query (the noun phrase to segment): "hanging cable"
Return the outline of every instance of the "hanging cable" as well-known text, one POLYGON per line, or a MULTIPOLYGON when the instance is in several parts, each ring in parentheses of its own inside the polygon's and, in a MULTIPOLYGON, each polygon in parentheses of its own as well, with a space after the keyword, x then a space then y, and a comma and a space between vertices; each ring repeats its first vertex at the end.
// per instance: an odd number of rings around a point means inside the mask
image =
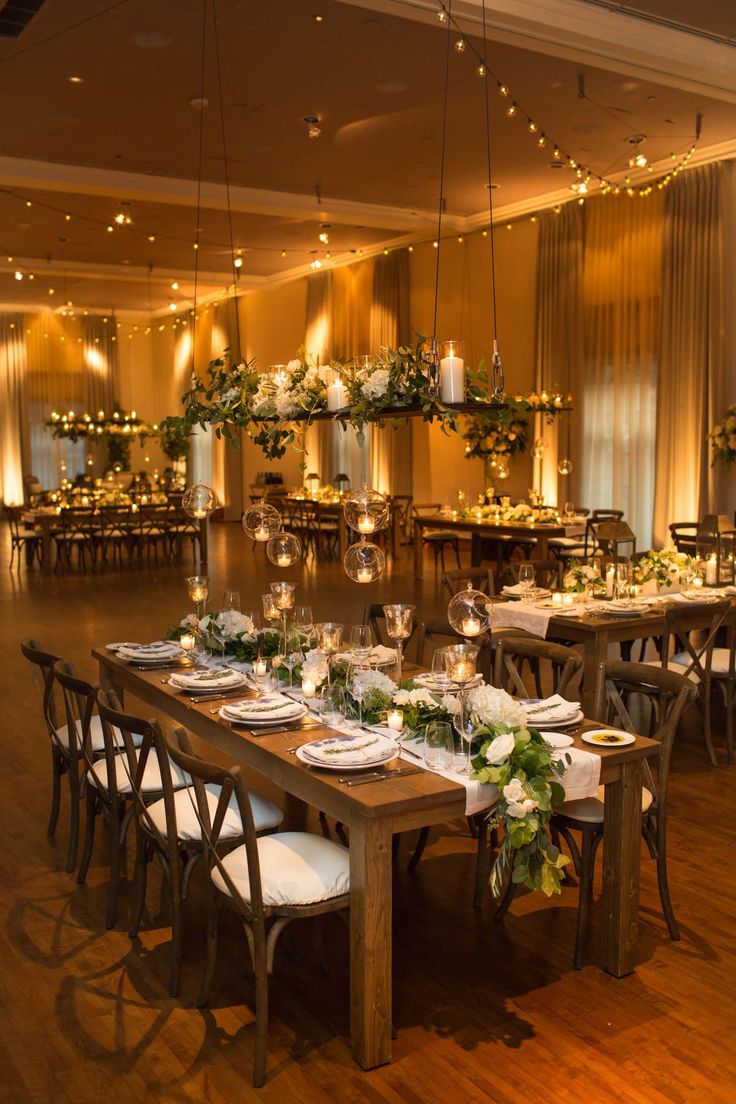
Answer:
MULTIPOLYGON (((203 165, 204 105, 200 112, 197 190, 195 238, 194 248, 195 252, 194 275, 193 309, 191 313, 192 325, 192 352, 191 375, 193 383, 195 376, 195 363, 198 280, 200 235, 201 192, 203 165)), ((204 101, 206 60, 206 36, 207 0, 202 0, 202 36, 201 59, 200 101, 204 101)))
POLYGON ((219 45, 219 38, 217 28, 217 13, 216 0, 212 0, 213 18, 213 27, 215 50, 222 141, 228 224, 233 280, 233 302, 235 317, 236 362, 241 362, 241 348, 237 289, 238 269, 235 263, 235 254, 230 193, 228 159, 222 78, 219 45))
POLYGON ((440 163, 439 194, 436 247, 434 303, 432 337, 426 357, 430 369, 429 378, 430 391, 435 395, 438 387, 438 370, 439 360, 437 334, 440 264, 442 220, 444 204, 444 185, 449 76, 451 17, 452 0, 448 0, 448 16, 445 49, 444 82, 443 92, 440 163))
MULTIPOLYGON (((487 183, 488 191, 491 283, 493 350, 490 383, 494 398, 499 399, 504 389, 504 374, 498 347, 495 256, 495 237, 493 221, 492 158, 491 143, 491 125, 488 80, 483 80, 486 128, 487 183)), ((482 0, 483 62, 486 74, 488 70, 487 61, 487 37, 485 0, 482 0)))

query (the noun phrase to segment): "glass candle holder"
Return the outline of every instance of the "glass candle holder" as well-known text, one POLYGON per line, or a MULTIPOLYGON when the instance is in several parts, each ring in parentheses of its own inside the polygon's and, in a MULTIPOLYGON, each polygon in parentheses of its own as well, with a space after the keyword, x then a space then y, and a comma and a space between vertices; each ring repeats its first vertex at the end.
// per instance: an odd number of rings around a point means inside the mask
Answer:
POLYGON ((274 506, 262 500, 244 511, 241 522, 243 529, 247 536, 259 543, 266 543, 280 532, 282 527, 282 521, 281 516, 274 506))
POLYGON ((488 596, 472 587, 472 583, 468 582, 467 587, 452 597, 447 609, 448 621, 454 630, 467 639, 478 637, 487 630, 489 622, 488 608, 488 596))
POLYGON ((201 621, 208 596, 208 577, 196 575, 186 579, 188 594, 189 598, 195 603, 197 619, 201 621))
POLYGON ((182 497, 182 509, 190 516, 196 519, 201 520, 209 516, 218 506, 218 500, 213 490, 204 483, 195 483, 185 491, 182 497))
POLYGON ((331 684, 331 664, 332 656, 337 652, 340 647, 344 630, 344 625, 337 623, 328 622, 315 624, 314 628, 316 633, 319 650, 324 654, 327 660, 328 676, 328 684, 331 684))
POLYGON ((415 606, 410 604, 390 604, 382 606, 385 618, 387 635, 396 642, 397 664, 397 684, 401 683, 403 651, 404 642, 411 636, 414 625, 415 606))

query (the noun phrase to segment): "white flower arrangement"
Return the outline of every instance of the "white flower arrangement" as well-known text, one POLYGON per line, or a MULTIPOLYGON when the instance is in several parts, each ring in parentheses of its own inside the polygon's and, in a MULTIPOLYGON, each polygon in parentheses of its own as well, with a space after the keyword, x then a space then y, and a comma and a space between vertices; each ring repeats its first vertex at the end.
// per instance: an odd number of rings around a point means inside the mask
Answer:
POLYGON ((687 580, 692 571, 692 558, 685 553, 679 552, 673 548, 665 548, 659 551, 651 550, 647 552, 640 558, 636 568, 636 580, 641 584, 655 581, 657 589, 681 585, 687 580))
POLYGON ((377 368, 366 376, 361 383, 361 390, 366 399, 375 400, 382 398, 388 391, 390 383, 390 372, 384 368, 377 368))
POLYGON ((353 685, 362 690, 366 696, 370 691, 375 690, 392 698, 395 694, 397 690, 396 683, 383 673, 379 671, 370 669, 367 669, 356 672, 353 678, 353 685))
POLYGON ((736 465, 736 404, 732 404, 725 412, 720 422, 716 424, 708 435, 712 451, 712 464, 719 462, 729 465, 736 465))
POLYGON ((513 777, 509 783, 503 787, 502 793, 507 805, 507 814, 514 819, 522 819, 538 808, 538 801, 531 797, 523 782, 517 777, 513 777))
POLYGON ((304 658, 301 670, 301 678, 311 680, 315 686, 319 686, 328 678, 328 666, 326 658, 322 652, 317 649, 314 649, 307 652, 304 658))
POLYGON ((429 690, 424 688, 408 689, 400 689, 395 693, 393 698, 394 704, 402 706, 407 705, 426 705, 430 707, 437 707, 437 700, 429 690))
POLYGON ((473 722, 477 725, 492 728, 502 724, 511 727, 526 728, 527 724, 525 711, 521 705, 517 702, 505 691, 482 683, 469 691, 467 699, 473 722))
POLYGON ((605 581, 601 576, 599 566, 592 564, 586 564, 572 558, 568 563, 568 567, 563 577, 563 586, 566 591, 571 592, 583 593, 587 588, 596 589, 605 587, 605 581))
POLYGON ((250 617, 236 610, 228 610, 219 612, 216 616, 207 613, 199 622, 199 629, 204 632, 211 631, 214 622, 221 631, 222 638, 226 641, 241 637, 245 637, 249 639, 254 639, 256 635, 254 623, 250 617))

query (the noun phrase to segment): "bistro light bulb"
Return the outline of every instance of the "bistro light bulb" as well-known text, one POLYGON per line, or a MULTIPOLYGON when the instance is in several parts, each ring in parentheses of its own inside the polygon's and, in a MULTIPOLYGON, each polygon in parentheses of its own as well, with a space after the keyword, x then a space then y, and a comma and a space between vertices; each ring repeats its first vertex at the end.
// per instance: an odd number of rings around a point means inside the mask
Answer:
POLYGON ((199 482, 194 484, 185 491, 182 500, 182 507, 189 516, 201 520, 209 516, 218 507, 218 500, 213 490, 204 483, 199 482))

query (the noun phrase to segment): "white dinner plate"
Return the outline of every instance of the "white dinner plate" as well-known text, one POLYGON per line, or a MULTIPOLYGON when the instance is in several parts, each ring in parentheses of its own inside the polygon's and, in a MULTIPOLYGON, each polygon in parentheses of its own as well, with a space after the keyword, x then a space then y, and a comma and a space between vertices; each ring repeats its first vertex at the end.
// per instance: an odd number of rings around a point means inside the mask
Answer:
POLYGON ((223 705, 219 711, 220 717, 232 723, 242 724, 251 727, 270 727, 280 724, 290 724, 297 720, 301 720, 309 712, 306 706, 295 704, 294 709, 287 712, 275 712, 269 715, 259 714, 249 714, 243 709, 234 709, 232 705, 223 705))
POLYGON ((565 728, 577 724, 585 718, 582 710, 578 710, 577 712, 563 719, 554 720, 535 718, 527 718, 527 722, 528 726, 534 728, 538 731, 565 728))
POLYGON ((571 746, 574 742, 573 737, 565 733, 549 731, 540 731, 540 734, 548 745, 555 749, 562 749, 571 746))
POLYGON ((117 642, 111 643, 105 645, 106 650, 113 652, 117 652, 121 649, 135 649, 139 646, 134 642, 117 642))
POLYGON ((612 747, 629 745, 635 743, 636 737, 632 734, 621 730, 613 729, 595 729, 581 733, 581 739, 585 742, 598 747, 612 747))
POLYGON ((309 743, 297 749, 296 756, 302 763, 310 767, 343 773, 363 771, 385 765, 397 758, 400 753, 397 744, 389 748, 380 756, 376 756, 359 763, 327 762, 310 757, 308 753, 309 743))
POLYGON ((223 689, 231 690, 246 685, 248 681, 242 673, 228 669, 218 676, 218 671, 208 670, 189 673, 175 674, 170 677, 169 682, 173 687, 189 692, 211 692, 223 689))

